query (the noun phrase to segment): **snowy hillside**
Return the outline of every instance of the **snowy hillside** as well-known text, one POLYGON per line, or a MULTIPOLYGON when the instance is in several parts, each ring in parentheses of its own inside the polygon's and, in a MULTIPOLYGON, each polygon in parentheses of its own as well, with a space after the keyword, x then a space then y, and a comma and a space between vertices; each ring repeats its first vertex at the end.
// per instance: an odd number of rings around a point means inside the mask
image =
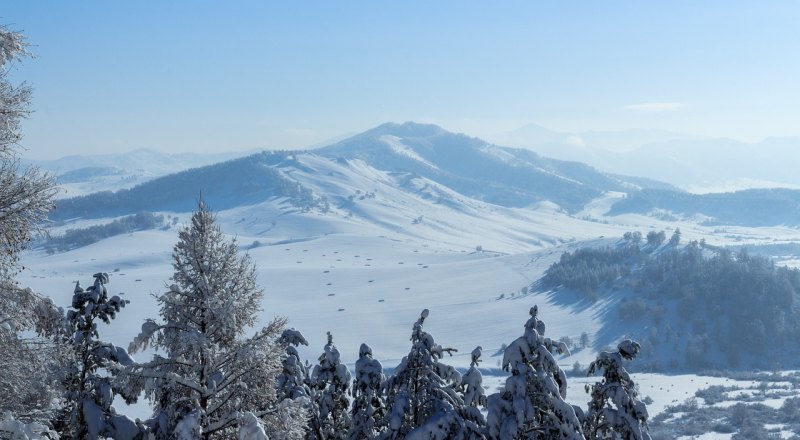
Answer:
MULTIPOLYGON (((485 385, 493 391, 506 377, 498 370, 502 346, 521 335, 529 306, 538 305, 550 338, 569 337, 574 343, 572 356, 557 359, 564 370, 570 370, 577 361, 584 369, 601 348, 626 335, 609 331, 607 312, 616 299, 601 300, 591 304, 566 296, 528 289, 562 253, 584 246, 603 246, 617 241, 622 232, 653 219, 633 216, 620 217, 626 222, 617 224, 576 219, 545 205, 536 210, 519 210, 472 202, 457 211, 401 190, 378 187, 374 197, 363 197, 362 174, 340 163, 338 179, 324 179, 315 173, 302 176, 309 189, 337 191, 344 200, 355 193, 353 211, 333 207, 330 212, 287 210, 281 199, 218 211, 218 219, 226 233, 238 237, 241 249, 250 253, 258 267, 258 281, 266 292, 260 324, 277 315, 288 316, 289 325, 302 331, 311 345, 300 352, 306 359, 315 359, 325 342, 326 331, 334 333, 343 360, 352 366, 362 342, 368 343, 386 368, 393 368, 408 351, 411 327, 423 307, 432 311, 425 327, 440 343, 460 350, 448 363, 467 368, 471 349, 480 344, 484 349, 485 385), (585 349, 578 344, 585 332, 589 342, 585 349), (424 212, 423 221, 415 223, 415 213, 424 212)), ((158 314, 153 294, 165 291, 172 274, 170 252, 178 237, 174 226, 167 230, 141 231, 109 238, 85 247, 52 255, 38 249, 25 255, 19 282, 53 298, 58 304, 67 305, 75 280, 83 280, 99 270, 111 273, 110 291, 131 301, 119 323, 101 329, 104 338, 124 347, 136 336, 144 319, 158 314)), ((675 385, 670 378, 643 376, 647 381, 641 386, 660 408, 692 395, 704 382, 675 385), (667 392, 677 387, 681 393, 667 392)), ((787 242, 800 240, 800 234, 790 229, 738 229, 731 229, 750 243, 768 243, 775 237, 787 242)), ((716 244, 735 243, 735 237, 685 223, 680 225, 687 239, 704 237, 716 244)), ((581 381, 572 380, 569 400, 574 403, 586 403, 581 381)), ((174 213, 182 224, 189 219, 188 212, 174 213)), ((147 415, 147 408, 141 407, 131 414, 147 415)), ((390 174, 376 176, 392 183, 390 174)), ((319 157, 316 166, 330 163, 319 157)), ((671 223, 654 221, 661 228, 671 223)), ((315 166, 310 159, 304 165, 315 166)))
MULTIPOLYGON (((62 200, 53 217, 65 221, 51 233, 110 222, 115 217, 152 210, 169 215, 180 225, 201 195, 218 213, 224 232, 237 236, 243 249, 248 249, 260 266, 261 280, 269 293, 264 315, 283 314, 310 336, 334 330, 345 357, 358 349, 356 328, 369 328, 379 321, 383 330, 374 332, 377 357, 395 360, 405 349, 405 335, 422 307, 431 308, 430 331, 444 342, 467 350, 471 344, 497 348, 517 335, 526 317, 513 315, 537 302, 554 336, 576 338, 586 331, 597 349, 621 335, 598 337, 603 301, 583 308, 565 304, 563 298, 543 293, 520 295, 563 252, 583 246, 614 242, 626 231, 681 228, 685 240, 704 240, 713 245, 790 243, 800 238, 800 232, 791 228, 710 227, 688 221, 660 219, 633 213, 609 217, 604 214, 626 194, 601 189, 631 185, 581 165, 543 159, 531 153, 497 147, 432 126, 413 124, 388 124, 320 151, 300 153, 263 153, 161 177, 128 190, 62 200), (487 191, 475 198, 441 182, 468 182, 475 191, 494 185, 494 195, 518 195, 511 171, 515 169, 560 183, 561 190, 533 185, 523 198, 584 188, 594 195, 573 216, 553 202, 544 200, 518 207, 488 202, 487 191), (495 329, 484 332, 467 331, 482 318, 495 329), (499 170, 495 176, 484 172, 480 165, 490 163, 499 170), (457 179, 454 157, 466 159, 457 179)), ((21 281, 47 293, 65 289, 78 275, 120 269, 111 280, 122 292, 139 292, 132 305, 143 318, 154 304, 147 294, 160 290, 168 280, 170 246, 175 240, 175 222, 168 230, 142 231, 106 239, 86 247, 50 256, 40 249, 27 255, 25 271, 21 281), (133 249, 120 257, 115 249, 133 249)), ((564 362, 592 360, 587 350, 564 362)), ((131 326, 120 338, 130 337, 137 329, 131 326)))
MULTIPOLYGON (((50 233, 101 225, 140 211, 153 211, 168 220, 161 228, 118 235, 75 249, 50 255, 41 247, 24 255, 20 282, 66 305, 75 282, 101 270, 111 273, 110 291, 131 301, 123 317, 125 324, 101 329, 104 338, 126 347, 145 319, 158 314, 153 294, 162 292, 171 281, 171 246, 177 241, 176 228, 187 221, 200 193, 216 212, 224 232, 239 239, 240 250, 249 252, 258 266, 258 281, 266 291, 260 324, 277 315, 289 317, 289 325, 302 331, 311 344, 300 352, 306 359, 316 359, 330 330, 345 361, 352 367, 362 341, 368 343, 385 367, 392 369, 408 351, 411 328, 423 307, 431 310, 425 328, 442 344, 460 350, 448 362, 462 368, 469 366, 471 349, 483 346, 486 384, 493 391, 506 377, 499 369, 502 347, 521 335, 529 307, 538 304, 549 338, 569 338, 573 354, 557 359, 563 369, 585 368, 602 348, 625 337, 630 328, 608 324, 620 298, 611 296, 589 303, 571 294, 530 288, 564 252, 613 244, 627 231, 670 230, 679 226, 686 241, 705 239, 709 245, 751 244, 781 252, 786 261, 799 259, 790 253, 800 238, 798 230, 786 227, 707 226, 693 221, 628 213, 608 217, 608 211, 627 196, 636 181, 610 177, 583 165, 544 160, 531 154, 521 167, 513 151, 442 131, 434 126, 387 126, 373 134, 315 152, 263 153, 164 176, 122 191, 61 200, 53 218, 60 220, 50 233), (549 198, 586 187, 595 195, 580 204, 572 214, 549 198), (557 191, 542 183, 527 187, 508 177, 516 166, 562 188, 557 191), (475 174, 453 170, 448 157, 458 157, 463 148, 472 159, 475 174), (430 130, 433 138, 469 140, 448 152, 445 144, 423 141, 417 130, 430 130), (481 162, 498 167, 495 175, 482 173, 481 162)), ((662 410, 676 399, 662 377, 646 376, 642 387, 662 410)), ((571 381, 570 402, 586 403, 581 381, 571 381)), ((699 383, 677 387, 688 397, 703 385, 699 383)), ((147 408, 132 409, 146 416, 147 408)))
MULTIPOLYGON (((466 196, 505 206, 524 207, 548 199, 571 213, 578 210, 586 203, 606 191, 619 191, 639 188, 638 182, 603 173, 582 163, 561 161, 544 158, 529 150, 500 147, 465 135, 448 132, 436 126, 408 122, 403 124, 385 124, 315 152, 324 156, 348 160, 359 159, 376 168, 389 171, 414 173, 440 183, 466 196)), ((654 188, 663 188, 668 186, 650 181, 654 188)))
MULTIPOLYGON (((342 209, 375 195, 374 188, 397 189, 462 212, 488 203, 509 208, 530 208, 547 205, 570 212, 580 211, 587 203, 609 191, 624 192, 647 188, 666 188, 663 184, 642 179, 608 175, 580 163, 559 161, 543 158, 529 151, 495 146, 475 138, 448 132, 436 126, 407 123, 403 124, 385 124, 325 148, 306 152, 287 152, 263 153, 167 175, 112 193, 105 192, 60 200, 51 218, 61 220, 89 215, 114 216, 134 213, 138 211, 187 210, 200 193, 217 209, 256 203, 270 197, 283 197, 295 207, 329 209, 325 202, 342 209), (328 183, 344 172, 361 174, 361 185, 355 189, 366 195, 338 193, 328 183)), ((119 173, 111 166, 105 169, 95 167, 90 170, 69 172, 64 180, 66 185, 81 176, 86 176, 101 184, 119 173)))
MULTIPOLYGON (((613 334, 600 338, 602 301, 587 307, 576 307, 549 293, 521 293, 564 253, 582 246, 612 243, 625 231, 673 228, 676 223, 633 214, 604 218, 598 215, 620 195, 616 192, 595 200, 578 217, 568 215, 547 201, 530 208, 509 208, 472 199, 419 175, 376 170, 361 160, 339 161, 305 153, 277 168, 282 179, 290 180, 316 197, 323 194, 328 208, 301 209, 290 203, 291 197, 274 195, 261 202, 237 205, 215 205, 225 193, 204 192, 227 234, 236 235, 243 250, 248 250, 259 265, 260 281, 268 292, 263 316, 285 315, 312 340, 316 333, 322 342, 326 330, 334 332, 344 357, 353 360, 365 327, 369 329, 376 355, 390 363, 406 350, 407 335, 421 308, 430 308, 429 330, 436 338, 465 352, 480 343, 489 353, 520 334, 529 305, 539 304, 552 336, 578 338, 586 331, 595 350, 613 341, 613 334)), ((49 256, 41 249, 26 255, 20 282, 57 298, 76 278, 102 270, 112 272, 112 289, 127 293, 132 302, 129 316, 150 317, 155 304, 148 294, 162 290, 171 273, 169 254, 176 239, 174 225, 168 230, 142 231, 107 239, 85 247, 49 256)), ((704 238, 711 244, 794 242, 800 239, 798 231, 787 228, 727 228, 723 234, 690 222, 679 222, 685 240, 704 238)), ((163 212, 185 222, 194 202, 192 193, 182 203, 188 208, 163 212)), ((102 219, 71 221, 53 231, 112 221, 112 216, 102 219)), ((135 325, 117 330, 116 341, 124 345, 139 329, 135 325)), ((590 362, 593 350, 584 350, 565 360, 565 365, 590 362)), ((468 364, 468 356, 461 354, 454 361, 462 366, 468 364)))
POLYGON ((288 159, 285 155, 265 152, 241 159, 236 159, 209 166, 184 171, 154 179, 129 189, 121 189, 114 192, 106 191, 79 197, 59 200, 50 218, 54 220, 122 215, 142 211, 173 210, 178 211, 189 210, 201 195, 211 202, 215 202, 220 209, 258 202, 270 197, 286 197, 291 204, 305 208, 317 206, 320 201, 294 181, 285 177, 278 167, 271 166, 288 159))

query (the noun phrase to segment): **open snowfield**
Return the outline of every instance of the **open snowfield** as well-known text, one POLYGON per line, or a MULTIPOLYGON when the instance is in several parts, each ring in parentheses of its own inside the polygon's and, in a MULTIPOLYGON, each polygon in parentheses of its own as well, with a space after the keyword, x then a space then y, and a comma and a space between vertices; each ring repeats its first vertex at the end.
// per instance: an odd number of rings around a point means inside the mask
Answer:
MULTIPOLYGON (((467 367, 471 349, 480 344, 486 353, 492 353, 521 334, 531 306, 537 303, 548 326, 548 334, 578 338, 582 332, 593 333, 600 325, 596 318, 602 302, 582 310, 573 310, 556 305, 547 294, 523 294, 519 292, 537 278, 562 252, 577 245, 569 244, 553 249, 509 255, 471 250, 447 251, 436 247, 385 236, 367 237, 339 234, 256 247, 248 251, 258 266, 258 278, 265 291, 261 321, 266 322, 274 316, 288 316, 291 326, 303 332, 312 344, 305 354, 312 359, 324 344, 326 331, 331 331, 344 358, 354 363, 360 343, 367 342, 387 367, 397 363, 407 351, 411 326, 423 308, 432 310, 425 328, 442 344, 460 349, 451 363, 467 367)), ((165 290, 171 276, 170 251, 176 236, 174 230, 141 232, 112 238, 77 250, 49 256, 42 253, 29 254, 25 270, 18 278, 21 284, 47 294, 57 302, 67 303, 77 279, 88 285, 94 272, 103 271, 111 274, 109 289, 131 301, 116 321, 101 333, 113 342, 125 346, 138 332, 145 317, 157 318, 157 304, 151 295, 165 290)), ((494 358, 487 356, 486 362, 496 363, 494 358)))
MULTIPOLYGON (((558 360, 564 370, 570 370, 577 361, 584 369, 600 349, 626 335, 600 332, 609 302, 586 303, 551 293, 527 290, 562 253, 586 246, 612 244, 626 231, 670 230, 680 226, 685 240, 703 239, 714 245, 790 243, 800 241, 800 231, 793 228, 706 227, 688 221, 670 222, 638 215, 604 216, 609 206, 622 195, 611 192, 589 204, 583 212, 570 216, 548 201, 528 208, 506 208, 469 198, 429 180, 379 171, 357 160, 341 163, 310 155, 302 157, 302 166, 291 170, 291 177, 331 201, 330 212, 301 212, 280 198, 217 212, 223 231, 237 238, 242 251, 247 251, 257 264, 258 280, 265 292, 260 318, 261 325, 276 316, 287 316, 290 325, 303 333, 311 345, 300 350, 303 357, 314 362, 325 344, 327 331, 332 332, 343 359, 352 369, 360 343, 367 343, 387 370, 396 366, 408 350, 411 327, 425 307, 431 311, 424 327, 440 344, 460 350, 445 362, 464 368, 469 366, 469 352, 482 345, 485 386, 492 393, 507 377, 500 369, 502 347, 521 335, 531 306, 537 305, 551 339, 567 336, 576 341, 586 332, 591 345, 558 360)), ((142 231, 110 238, 72 251, 50 255, 39 249, 23 255, 24 269, 17 279, 66 307, 77 279, 89 285, 95 272, 110 273, 110 291, 131 301, 111 325, 101 327, 101 337, 126 348, 146 318, 158 318, 158 306, 152 295, 163 292, 170 283, 172 246, 177 240, 177 228, 190 218, 190 212, 166 213, 179 221, 165 230, 142 231)), ((721 378, 643 374, 636 376, 643 396, 651 397, 651 416, 694 395, 697 390, 727 381, 721 378)), ((570 382, 569 402, 585 406, 587 397, 583 385, 594 380, 574 377, 570 382)), ((67 229, 107 223, 110 219, 74 220, 51 230, 57 234, 67 229)), ((147 405, 141 404, 127 411, 134 416, 147 417, 147 405)), ((147 352, 135 356, 146 360, 147 352)))
MULTIPOLYGON (((432 311, 425 327, 441 345, 457 348, 460 352, 445 361, 462 368, 469 365, 469 352, 477 345, 483 346, 486 389, 493 393, 507 377, 499 368, 502 357, 501 346, 521 335, 530 307, 538 304, 550 338, 568 336, 576 341, 586 331, 592 344, 558 360, 566 371, 577 361, 585 367, 608 341, 598 342, 601 325, 605 303, 571 305, 548 292, 523 293, 562 253, 581 246, 613 243, 627 226, 579 220, 542 206, 539 210, 520 210, 520 220, 503 212, 498 216, 472 217, 477 229, 470 235, 467 227, 454 233, 432 225, 447 221, 459 223, 445 213, 427 212, 429 221, 391 229, 357 217, 312 213, 285 214, 277 202, 222 211, 217 215, 224 231, 236 235, 240 245, 257 262, 259 282, 265 292, 261 323, 279 315, 289 317, 289 325, 301 331, 312 345, 300 351, 305 358, 314 361, 324 345, 326 331, 331 331, 344 359, 352 368, 360 343, 367 342, 386 369, 394 367, 408 351, 411 326, 424 307, 432 311), (538 234, 542 243, 530 244, 523 233, 507 238, 502 231, 523 230, 528 221, 530 234, 538 234), (581 241, 566 238, 581 230, 581 241)), ((66 306, 76 280, 89 285, 92 273, 103 271, 111 273, 110 291, 132 301, 111 325, 102 327, 100 336, 126 348, 146 318, 158 318, 157 304, 152 295, 164 291, 171 275, 171 248, 178 238, 175 226, 167 230, 144 231, 115 237, 68 252, 48 255, 42 251, 30 251, 24 258, 25 269, 18 277, 20 283, 50 296, 55 301, 66 306)), ((694 395, 697 390, 713 385, 731 385, 731 379, 681 375, 638 374, 642 396, 652 397, 651 416, 694 395)), ((777 230, 729 229, 722 235, 687 224, 684 229, 718 243, 735 242, 727 234, 763 241, 777 230)), ((568 401, 584 406, 587 398, 583 388, 592 378, 571 378, 568 401)), ((398 207, 376 197, 364 210, 402 212, 398 207)), ((140 405, 130 410, 134 415, 147 416, 147 406, 140 405)), ((617 221, 634 223, 653 219, 629 217, 617 221)), ((777 229, 789 241, 794 230, 777 229)), ((184 221, 190 213, 172 213, 184 221)), ((745 389, 756 384, 736 384, 745 389)))

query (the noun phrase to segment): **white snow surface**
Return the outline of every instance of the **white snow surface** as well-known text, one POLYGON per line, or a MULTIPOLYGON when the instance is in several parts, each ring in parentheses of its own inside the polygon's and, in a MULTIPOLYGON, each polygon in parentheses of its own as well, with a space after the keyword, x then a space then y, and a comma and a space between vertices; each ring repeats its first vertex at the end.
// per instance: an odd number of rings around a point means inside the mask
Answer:
MULTIPOLYGON (((259 284, 266 290, 260 318, 262 325, 277 315, 289 317, 289 325, 301 331, 311 345, 300 349, 301 357, 313 361, 326 343, 326 331, 333 332, 343 361, 352 369, 361 343, 367 343, 385 368, 394 368, 409 349, 411 329, 423 308, 431 309, 424 328, 443 346, 458 348, 458 354, 443 361, 464 369, 469 366, 471 349, 483 346, 483 369, 497 368, 502 357, 498 350, 522 334, 530 306, 539 305, 539 317, 547 324, 547 336, 555 340, 565 335, 577 340, 584 331, 595 342, 606 302, 576 306, 549 292, 520 293, 564 253, 582 246, 612 244, 627 231, 670 230, 679 226, 684 240, 705 239, 711 245, 800 242, 800 230, 789 228, 708 227, 687 221, 667 222, 640 215, 602 216, 619 194, 607 194, 590 204, 582 214, 570 216, 548 201, 531 208, 506 208, 472 199, 427 179, 379 171, 358 160, 342 163, 310 154, 299 157, 303 167, 290 170, 288 176, 331 201, 330 212, 300 212, 279 198, 216 213, 225 233, 238 237, 242 250, 250 253, 257 265, 259 284)), ((112 237, 73 251, 49 255, 39 249, 23 254, 24 269, 17 278, 20 283, 53 298, 57 304, 68 306, 75 281, 100 271, 110 273, 109 293, 132 301, 110 326, 100 325, 100 338, 126 348, 146 318, 157 318, 158 308, 152 294, 163 292, 171 282, 171 251, 178 238, 175 227, 112 237)), ((639 380, 643 396, 653 397, 652 417, 672 401, 705 386, 667 391, 668 384, 683 384, 691 378, 652 375, 639 380)), ((586 367, 600 347, 594 346, 557 360, 568 371, 576 361, 586 367)), ((588 401, 581 380, 570 379, 569 402, 584 405, 588 401)), ((107 222, 111 218, 69 223, 64 228, 107 222)), ((484 373, 484 386, 506 378, 484 373)), ((183 223, 190 218, 189 212, 172 213, 183 223)), ((402 149, 402 144, 387 138, 383 141, 402 149)), ((147 352, 137 355, 142 360, 149 356, 147 352)))

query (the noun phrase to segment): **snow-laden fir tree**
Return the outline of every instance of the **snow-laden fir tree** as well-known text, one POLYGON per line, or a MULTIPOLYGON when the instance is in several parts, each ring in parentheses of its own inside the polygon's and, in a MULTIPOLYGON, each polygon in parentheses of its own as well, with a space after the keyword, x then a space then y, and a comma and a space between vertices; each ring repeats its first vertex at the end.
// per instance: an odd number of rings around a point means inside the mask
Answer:
POLYGON ((585 432, 588 440, 604 439, 650 440, 647 424, 648 413, 645 404, 638 399, 638 393, 634 382, 624 367, 623 360, 632 360, 637 356, 640 350, 640 345, 636 342, 629 340, 624 340, 618 344, 617 352, 601 352, 596 360, 589 365, 588 375, 601 371, 603 378, 593 385, 587 385, 585 390, 591 394, 591 399, 585 421, 585 432))
POLYGON ((470 368, 462 377, 461 389, 463 394, 463 404, 459 409, 467 418, 477 421, 479 425, 484 426, 486 423, 480 408, 486 408, 487 404, 487 398, 484 391, 482 383, 482 375, 478 368, 479 363, 481 362, 480 358, 482 354, 482 347, 478 346, 472 351, 470 368))
POLYGON ((381 363, 373 358, 372 349, 366 344, 362 343, 359 350, 359 357, 355 365, 355 375, 351 392, 353 399, 351 418, 351 425, 347 438, 351 440, 371 440, 377 437, 381 426, 381 421, 385 414, 385 407, 380 394, 381 385, 385 380, 381 363))
POLYGON ((124 349, 99 340, 98 322, 109 324, 128 302, 117 296, 109 297, 106 285, 109 280, 107 273, 95 273, 94 284, 84 290, 77 282, 73 294, 71 307, 66 314, 67 342, 72 348, 71 362, 64 367, 63 373, 65 412, 56 425, 62 437, 77 440, 91 440, 106 437, 122 440, 140 438, 146 430, 123 415, 118 415, 111 405, 116 393, 113 378, 120 369, 133 362, 124 349))
POLYGON ((161 322, 149 320, 143 324, 141 333, 131 344, 131 352, 153 346, 165 355, 157 355, 149 362, 128 369, 124 378, 129 385, 131 396, 142 389, 155 408, 154 420, 149 421, 156 439, 227 439, 236 437, 240 425, 253 422, 242 418, 248 412, 252 413, 271 438, 301 438, 296 422, 305 422, 301 410, 290 403, 278 404, 275 387, 276 379, 281 370, 281 349, 276 340, 283 329, 285 319, 277 318, 248 338, 243 337, 245 331, 255 324, 263 295, 256 283, 254 265, 248 255, 238 256, 236 241, 225 238, 206 204, 201 201, 189 224, 180 230, 179 239, 173 251, 174 284, 157 298, 160 308, 161 322))
POLYGON ((350 426, 349 403, 347 396, 351 378, 346 366, 341 363, 340 353, 334 344, 332 334, 327 332, 327 342, 323 352, 318 359, 319 363, 315 366, 311 375, 312 393, 313 404, 311 406, 309 438, 318 440, 346 438, 350 426))
POLYGON ((583 438, 579 415, 581 411, 565 402, 567 387, 566 377, 553 357, 552 351, 566 352, 566 346, 545 337, 545 324, 537 318, 538 309, 535 305, 530 311, 530 319, 526 322, 524 335, 513 341, 505 350, 502 365, 504 370, 512 372, 502 391, 488 397, 488 434, 491 439, 509 440, 516 439, 560 439, 579 440, 583 438))
POLYGON ((282 370, 276 379, 276 397, 278 401, 278 406, 285 409, 283 415, 285 431, 280 435, 289 438, 302 438, 308 427, 307 423, 312 407, 311 396, 312 392, 308 365, 303 363, 297 350, 298 345, 308 345, 307 341, 299 331, 291 328, 283 331, 278 341, 281 346, 285 348, 286 353, 282 363, 282 370))
POLYGON ((385 439, 483 439, 482 429, 477 420, 465 418, 463 413, 459 410, 464 403, 457 390, 461 383, 461 375, 451 366, 445 364, 440 361, 444 353, 452 354, 455 349, 442 347, 436 343, 431 335, 423 331, 423 324, 430 311, 424 309, 413 327, 411 339, 412 347, 408 355, 404 357, 393 373, 386 381, 383 387, 387 401, 386 429, 378 438, 385 439))
POLYGON ((286 353, 282 363, 282 371, 277 377, 277 397, 280 402, 286 399, 309 399, 311 394, 309 386, 309 380, 308 369, 301 360, 297 348, 300 345, 308 346, 308 342, 299 331, 292 328, 284 330, 278 342, 287 348, 285 348, 286 353))

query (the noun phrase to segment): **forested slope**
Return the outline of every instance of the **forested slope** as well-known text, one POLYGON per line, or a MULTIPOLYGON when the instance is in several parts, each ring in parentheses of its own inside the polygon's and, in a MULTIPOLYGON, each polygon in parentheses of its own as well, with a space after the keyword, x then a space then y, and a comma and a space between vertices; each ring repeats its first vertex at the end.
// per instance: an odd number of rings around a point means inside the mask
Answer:
POLYGON ((571 290, 579 293, 581 300, 590 301, 607 300, 610 305, 606 318, 608 333, 628 332, 644 342, 643 352, 653 369, 695 368, 718 368, 795 366, 800 363, 795 356, 800 338, 800 314, 798 310, 798 293, 800 289, 800 271, 775 265, 769 258, 707 246, 702 242, 693 241, 681 247, 679 231, 664 245, 662 235, 651 233, 646 242, 637 234, 629 234, 615 245, 602 248, 584 248, 564 255, 547 270, 537 287, 554 290, 557 298, 571 290))

